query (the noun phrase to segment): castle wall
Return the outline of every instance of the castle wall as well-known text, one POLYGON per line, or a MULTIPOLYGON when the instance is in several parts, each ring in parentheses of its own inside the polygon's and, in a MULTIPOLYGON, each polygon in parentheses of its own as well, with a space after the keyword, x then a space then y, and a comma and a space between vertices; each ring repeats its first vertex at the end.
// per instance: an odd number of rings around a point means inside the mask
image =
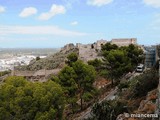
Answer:
POLYGON ((79 50, 79 59, 83 60, 84 62, 88 62, 87 61, 95 59, 97 56, 97 54, 95 50, 95 44, 86 44, 86 45, 78 43, 76 46, 79 50))
POLYGON ((37 81, 44 82, 48 80, 47 77, 51 75, 57 75, 59 73, 60 69, 56 68, 58 69, 46 70, 44 69, 36 71, 13 71, 14 75, 13 73, 12 76, 21 76, 26 78, 31 81, 37 81))
POLYGON ((113 44, 115 44, 119 46, 127 46, 131 44, 137 44, 137 39, 135 38, 125 38, 123 39, 112 39, 111 42, 113 44))
POLYGON ((102 40, 98 40, 96 43, 96 48, 97 50, 101 50, 101 46, 106 44, 107 43, 109 42, 106 40, 100 39, 102 40))
POLYGON ((135 38, 128 38, 124 39, 113 39, 110 41, 105 40, 101 39, 102 40, 96 40, 98 41, 92 44, 85 44, 77 43, 75 47, 74 44, 71 43, 66 45, 60 50, 65 51, 66 51, 73 48, 78 48, 79 50, 79 58, 84 61, 87 62, 88 60, 92 60, 96 58, 98 58, 98 53, 101 49, 101 46, 104 45, 109 42, 113 44, 115 44, 119 46, 127 46, 131 44, 137 44, 137 39, 135 38))

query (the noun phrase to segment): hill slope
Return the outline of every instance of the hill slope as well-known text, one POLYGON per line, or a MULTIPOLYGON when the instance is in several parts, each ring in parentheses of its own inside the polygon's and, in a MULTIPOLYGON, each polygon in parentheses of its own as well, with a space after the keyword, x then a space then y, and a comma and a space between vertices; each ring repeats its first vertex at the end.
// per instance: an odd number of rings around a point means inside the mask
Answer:
POLYGON ((47 70, 58 68, 62 68, 64 66, 66 58, 68 55, 69 54, 73 52, 74 52, 78 53, 78 49, 77 48, 73 48, 71 49, 70 49, 66 51, 60 51, 56 53, 55 54, 50 56, 36 61, 37 60, 32 60, 29 65, 25 66, 21 66, 14 68, 17 70, 31 70, 31 71, 43 69, 49 69, 47 70))

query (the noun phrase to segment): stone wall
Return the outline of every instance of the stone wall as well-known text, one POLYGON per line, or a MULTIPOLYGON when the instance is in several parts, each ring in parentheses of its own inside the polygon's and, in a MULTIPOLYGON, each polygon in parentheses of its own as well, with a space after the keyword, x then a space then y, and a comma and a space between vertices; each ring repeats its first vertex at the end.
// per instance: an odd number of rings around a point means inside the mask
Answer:
POLYGON ((84 60, 82 61, 86 62, 90 60, 94 60, 93 59, 97 58, 97 54, 95 50, 96 49, 93 49, 89 47, 86 47, 82 48, 82 46, 79 50, 79 59, 84 60))
POLYGON ((96 43, 96 46, 95 46, 97 50, 101 50, 101 46, 106 44, 108 41, 109 43, 109 41, 101 39, 102 40, 98 40, 96 43))
POLYGON ((98 41, 91 44, 84 44, 78 43, 74 46, 75 45, 71 43, 64 46, 61 50, 62 51, 66 52, 68 50, 74 48, 78 48, 79 52, 79 59, 84 60, 82 61, 87 62, 89 60, 95 60, 93 59, 97 58, 101 59, 102 58, 98 56, 98 52, 101 50, 101 46, 109 42, 112 44, 115 44, 119 46, 127 46, 131 44, 137 44, 137 39, 135 38, 128 38, 124 39, 113 39, 110 41, 105 40, 101 39, 102 40, 96 40, 98 41))
POLYGON ((137 44, 137 39, 135 38, 125 38, 123 39, 112 39, 111 42, 113 44, 115 44, 119 46, 127 46, 131 44, 137 44))
POLYGON ((24 76, 28 77, 29 76, 34 76, 32 75, 36 72, 34 71, 22 71, 12 70, 12 71, 11 75, 14 76, 24 76))
POLYGON ((40 69, 42 70, 34 71, 19 71, 15 70, 17 71, 12 71, 12 76, 21 76, 26 78, 31 81, 39 81, 43 82, 47 81, 49 76, 52 75, 57 75, 59 73, 60 69, 54 69, 50 70, 40 69))
POLYGON ((91 44, 85 44, 87 45, 81 44, 77 44, 77 46, 79 50, 79 59, 80 59, 86 62, 88 61, 89 56, 92 56, 92 53, 93 51, 91 47, 91 44))
POLYGON ((97 42, 90 44, 85 44, 77 43, 76 46, 79 50, 79 59, 84 60, 82 61, 86 62, 90 60, 93 60, 97 58, 101 59, 98 55, 98 51, 102 50, 101 49, 101 46, 107 43, 109 41, 105 40, 101 39, 102 40, 98 40, 97 42))

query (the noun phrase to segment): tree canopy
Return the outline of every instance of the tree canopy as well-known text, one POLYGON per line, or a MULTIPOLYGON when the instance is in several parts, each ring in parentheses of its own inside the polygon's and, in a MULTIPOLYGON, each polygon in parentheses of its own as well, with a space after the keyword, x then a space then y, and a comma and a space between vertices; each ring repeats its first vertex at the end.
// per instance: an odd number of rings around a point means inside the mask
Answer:
POLYGON ((105 67, 107 72, 104 72, 104 70, 102 71, 108 75, 105 75, 112 79, 112 85, 113 83, 113 79, 120 79, 120 77, 133 70, 137 64, 143 61, 143 51, 137 46, 136 46, 132 44, 128 46, 123 47, 119 47, 113 44, 108 43, 103 46, 102 47, 103 64, 105 67))
POLYGON ((11 120, 9 119, 16 120, 45 120, 62 119, 62 115, 64 107, 64 97, 63 92, 60 86, 54 82, 53 81, 49 81, 44 83, 33 83, 29 82, 22 77, 17 77, 13 76, 15 77, 8 77, 5 82, 5 83, 0 86, 0 119, 3 120, 11 120))
POLYGON ((94 90, 93 84, 95 80, 96 74, 96 72, 93 66, 89 65, 83 63, 83 62, 79 60, 74 63, 73 64, 73 68, 77 76, 76 81, 76 82, 78 86, 78 90, 80 94, 81 105, 81 109, 83 109, 83 100, 84 100, 87 99, 85 100, 89 99, 90 96, 92 98, 93 97, 92 94, 94 93, 92 93, 94 90))
POLYGON ((102 60, 95 58, 97 59, 91 60, 90 61, 89 59, 88 64, 93 66, 96 70, 98 73, 100 71, 102 64, 102 60))
POLYGON ((78 60, 78 56, 77 53, 74 52, 72 53, 67 56, 67 60, 66 63, 70 66, 72 66, 72 63, 76 62, 78 60))
POLYGON ((93 96, 95 89, 93 86, 94 81, 96 76, 96 72, 93 66, 86 64, 82 61, 80 59, 79 61, 76 53, 72 53, 68 55, 67 65, 61 70, 57 77, 52 78, 53 81, 55 81, 61 85, 65 93, 66 99, 69 105, 70 103, 72 107, 72 111, 74 112, 74 106, 78 100, 79 98, 80 100, 81 110, 83 107, 83 101, 87 101, 94 97, 93 96))
POLYGON ((58 76, 59 82, 59 83, 62 87, 65 94, 66 98, 68 104, 71 104, 72 111, 73 113, 75 112, 74 108, 75 110, 76 103, 78 99, 78 95, 77 97, 78 91, 78 87, 76 81, 77 76, 73 68, 69 66, 67 66, 63 68, 60 72, 58 76))
POLYGON ((117 79, 119 78, 124 74, 128 72, 131 68, 131 66, 130 59, 127 57, 125 52, 120 50, 111 50, 107 56, 104 58, 107 59, 108 64, 109 68, 110 74, 109 76, 113 79, 117 79))

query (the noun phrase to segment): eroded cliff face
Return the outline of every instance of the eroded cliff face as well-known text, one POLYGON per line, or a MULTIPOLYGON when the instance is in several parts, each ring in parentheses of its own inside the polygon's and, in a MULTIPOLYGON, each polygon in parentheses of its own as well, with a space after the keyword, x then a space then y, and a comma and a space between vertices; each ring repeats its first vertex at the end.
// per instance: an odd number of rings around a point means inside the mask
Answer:
POLYGON ((132 113, 125 113, 118 115, 117 119, 115 120, 152 120, 152 118, 146 117, 138 117, 140 114, 155 114, 155 120, 157 119, 158 120, 156 112, 158 106, 157 105, 158 94, 158 90, 156 89, 153 90, 149 92, 148 93, 146 97, 146 99, 142 100, 140 103, 139 108, 132 113), (128 117, 132 114, 135 114, 137 117, 128 117))

